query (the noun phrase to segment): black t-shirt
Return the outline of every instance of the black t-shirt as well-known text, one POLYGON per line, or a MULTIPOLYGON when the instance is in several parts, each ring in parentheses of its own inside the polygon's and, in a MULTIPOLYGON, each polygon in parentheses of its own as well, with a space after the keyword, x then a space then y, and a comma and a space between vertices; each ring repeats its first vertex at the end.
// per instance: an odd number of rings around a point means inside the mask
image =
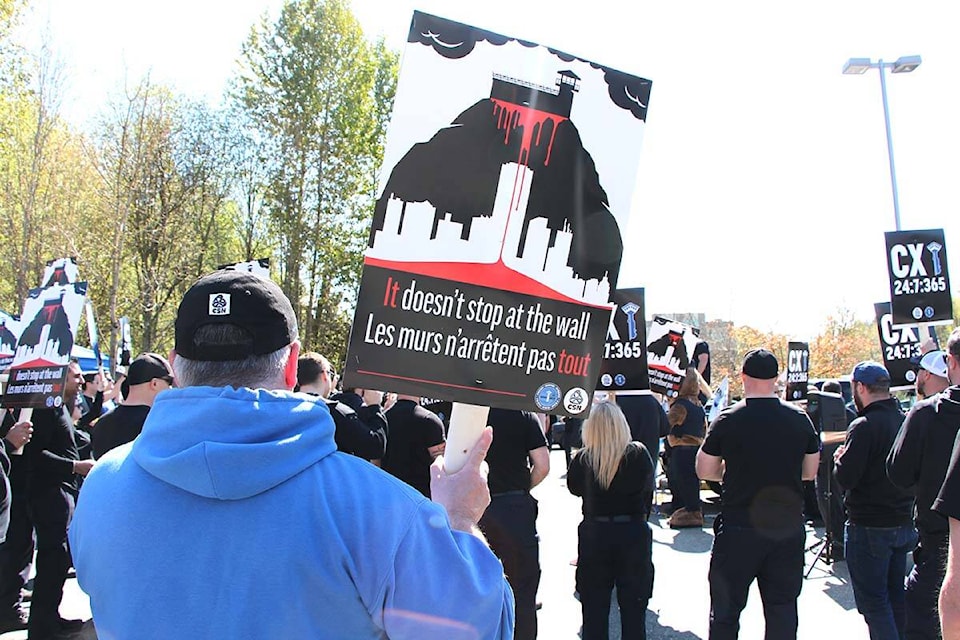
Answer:
POLYGON ((639 442, 629 443, 612 482, 607 489, 602 488, 596 478, 591 465, 587 462, 588 450, 582 449, 571 462, 567 474, 567 486, 571 493, 583 498, 582 512, 585 517, 597 516, 635 515, 647 517, 654 480, 653 462, 646 448, 639 442))
POLYGON ((73 492, 76 488, 75 475, 73 471, 73 462, 78 460, 78 456, 72 420, 66 415, 64 408, 58 409, 35 409, 31 419, 34 429, 31 440, 24 446, 23 455, 27 464, 28 492, 34 489, 40 490, 57 486, 73 492))
POLYGON ((707 355, 707 363, 702 375, 702 376, 708 384, 711 383, 711 362, 708 342, 701 340, 696 344, 691 361, 691 365, 699 370, 699 356, 703 354, 707 355))
POLYGON ((490 410, 487 423, 494 429, 494 438, 486 457, 489 468, 488 483, 491 495, 512 491, 529 491, 531 479, 528 452, 548 445, 539 421, 535 415, 529 412, 494 408, 490 410))
POLYGON ((656 457, 659 451, 659 439, 666 436, 669 432, 669 425, 665 411, 659 401, 651 393, 632 395, 617 395, 616 402, 623 412, 630 427, 631 439, 643 443, 652 457, 656 457))
POLYGON ((98 459, 112 449, 132 441, 141 433, 143 425, 150 410, 150 406, 142 405, 129 405, 121 404, 109 413, 101 417, 93 426, 91 432, 92 451, 94 458, 98 459))
POLYGON ((820 444, 811 421, 805 412, 776 398, 747 398, 721 413, 710 427, 702 448, 705 453, 723 458, 725 465, 723 481, 722 508, 723 522, 736 526, 773 529, 801 526, 803 522, 803 500, 802 465, 805 455, 818 453, 820 444))
POLYGON ((426 497, 430 498, 430 479, 429 470, 433 460, 428 449, 444 442, 443 425, 440 419, 434 414, 410 400, 398 400, 386 415, 390 428, 390 432, 382 464, 384 470, 414 487, 426 497))

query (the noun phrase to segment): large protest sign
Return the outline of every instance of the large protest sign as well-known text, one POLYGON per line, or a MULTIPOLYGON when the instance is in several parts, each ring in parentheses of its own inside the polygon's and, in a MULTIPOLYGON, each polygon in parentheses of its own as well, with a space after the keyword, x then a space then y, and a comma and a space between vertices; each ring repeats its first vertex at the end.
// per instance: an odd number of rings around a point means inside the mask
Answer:
POLYGON ((650 388, 646 347, 646 326, 643 288, 618 289, 614 294, 613 301, 615 306, 611 314, 597 389, 617 391, 646 390, 650 388))
POLYGON ((4 371, 9 367, 12 362, 16 346, 21 330, 21 325, 19 318, 12 316, 4 311, 0 311, 0 371, 4 371))
POLYGON ((809 361, 810 355, 809 342, 788 342, 788 350, 786 380, 786 399, 790 401, 806 400, 809 377, 809 361))
POLYGON ((650 386, 652 390, 666 395, 671 398, 677 396, 681 384, 686 374, 686 369, 691 366, 691 357, 697 342, 699 331, 689 325, 656 315, 652 320, 648 335, 647 355, 650 386))
POLYGON ((921 345, 926 336, 922 336, 920 329, 916 326, 909 326, 897 327, 893 321, 893 314, 889 301, 874 304, 882 354, 884 364, 891 376, 891 387, 908 387, 914 385, 916 378, 916 368, 915 359, 921 357, 921 345))
POLYGON ((409 32, 386 145, 383 168, 346 363, 345 384, 473 404, 577 415, 587 411, 600 369, 602 351, 624 243, 621 235, 630 207, 651 82, 552 49, 416 12, 409 32))
POLYGON ((83 310, 87 282, 53 286, 31 290, 25 302, 21 318, 22 331, 10 368, 9 379, 1 405, 6 408, 19 407, 45 408, 61 406, 64 383, 72 349, 83 310))
POLYGON ((942 229, 886 232, 885 235, 893 324, 899 326, 921 323, 938 324, 953 324, 953 312, 944 233, 942 229))

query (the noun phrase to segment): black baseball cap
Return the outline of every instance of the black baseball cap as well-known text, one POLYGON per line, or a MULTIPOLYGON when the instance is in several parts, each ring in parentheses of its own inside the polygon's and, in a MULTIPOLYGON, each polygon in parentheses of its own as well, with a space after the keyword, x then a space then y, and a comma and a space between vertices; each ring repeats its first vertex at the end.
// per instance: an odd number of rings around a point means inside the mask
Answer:
POLYGON ((128 397, 130 386, 147 383, 154 379, 166 379, 171 382, 173 378, 173 371, 166 359, 158 354, 148 352, 140 355, 130 364, 127 374, 121 383, 121 392, 124 397, 128 397))
POLYGON ((275 282, 243 271, 221 270, 200 278, 186 293, 179 307, 175 323, 175 350, 178 355, 191 360, 204 361, 228 361, 241 360, 251 356, 272 353, 294 342, 298 336, 297 320, 289 300, 275 282), (236 344, 197 345, 193 337, 199 328, 212 324, 231 324, 247 333, 247 338, 236 344))
POLYGON ((770 351, 761 348, 752 350, 747 353, 744 359, 742 369, 743 374, 753 378, 765 380, 773 379, 777 377, 779 372, 779 366, 776 358, 770 351))

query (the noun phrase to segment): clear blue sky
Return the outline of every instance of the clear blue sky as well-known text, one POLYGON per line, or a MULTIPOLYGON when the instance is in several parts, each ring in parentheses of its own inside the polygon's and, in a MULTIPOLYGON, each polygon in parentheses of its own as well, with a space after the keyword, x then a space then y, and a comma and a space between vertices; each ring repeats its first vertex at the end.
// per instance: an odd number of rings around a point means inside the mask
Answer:
MULTIPOLYGON (((788 2, 693 0, 689 2, 556 1, 354 0, 354 10, 371 37, 381 34, 398 50, 402 47, 414 8, 557 48, 654 80, 634 208, 625 240, 632 245, 621 270, 621 285, 647 287, 647 312, 692 311, 802 338, 815 336, 828 313, 845 306, 864 319, 872 319, 872 303, 888 298, 882 233, 894 227, 879 81, 876 70, 863 76, 843 76, 840 71, 848 57, 892 58, 919 53, 925 61, 916 72, 887 78, 903 228, 945 227, 956 296, 960 294, 960 122, 957 117, 960 7, 952 2, 827 1, 788 2)), ((66 115, 77 123, 89 123, 111 94, 122 90, 125 76, 135 80, 149 70, 154 81, 168 83, 184 93, 217 102, 250 26, 265 12, 277 15, 279 0, 170 0, 151 3, 114 0, 34 0, 22 40, 35 44, 44 30, 67 63, 66 115)))

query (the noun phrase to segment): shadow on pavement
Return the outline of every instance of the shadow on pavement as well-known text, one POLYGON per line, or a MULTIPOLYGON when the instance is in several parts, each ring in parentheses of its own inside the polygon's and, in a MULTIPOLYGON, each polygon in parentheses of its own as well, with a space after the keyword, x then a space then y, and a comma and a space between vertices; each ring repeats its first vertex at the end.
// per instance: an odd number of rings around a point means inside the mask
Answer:
POLYGON ((671 627, 659 624, 659 617, 655 612, 648 610, 646 619, 647 625, 647 636, 648 640, 701 640, 699 636, 689 631, 681 631, 671 627))
MULTIPOLYGON (((709 532, 709 525, 705 525, 705 528, 698 528, 680 529, 676 531, 676 534, 669 543, 659 541, 655 539, 653 543, 671 547, 673 550, 685 553, 695 553, 697 554, 708 553, 712 548, 714 536, 709 532)), ((666 520, 662 520, 658 525, 662 528, 667 529, 666 520)), ((656 523, 650 523, 654 526, 658 526, 656 523)))

